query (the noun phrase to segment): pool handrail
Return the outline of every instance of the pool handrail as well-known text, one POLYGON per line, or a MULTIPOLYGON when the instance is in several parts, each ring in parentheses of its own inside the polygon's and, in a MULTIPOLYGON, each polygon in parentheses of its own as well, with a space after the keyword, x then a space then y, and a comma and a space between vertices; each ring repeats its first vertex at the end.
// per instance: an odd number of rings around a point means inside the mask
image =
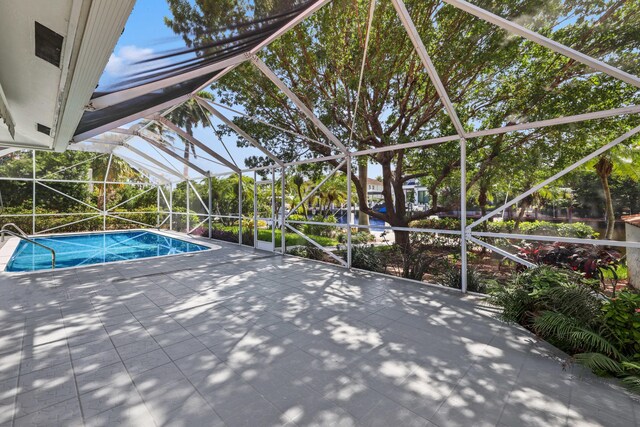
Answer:
MULTIPOLYGON (((4 231, 7 227, 11 226, 20 234, 24 237, 27 237, 28 239, 28 235, 20 228, 14 223, 7 223, 3 225, 0 231, 4 231)), ((3 242, 4 240, 4 234, 2 234, 0 242, 3 242)))
POLYGON ((31 239, 25 235, 18 234, 6 229, 3 227, 0 231, 0 235, 2 240, 4 240, 4 235, 7 234, 18 238, 41 247, 51 252, 52 259, 52 263, 51 270, 55 269, 55 261, 56 259, 55 250, 36 241, 31 239))

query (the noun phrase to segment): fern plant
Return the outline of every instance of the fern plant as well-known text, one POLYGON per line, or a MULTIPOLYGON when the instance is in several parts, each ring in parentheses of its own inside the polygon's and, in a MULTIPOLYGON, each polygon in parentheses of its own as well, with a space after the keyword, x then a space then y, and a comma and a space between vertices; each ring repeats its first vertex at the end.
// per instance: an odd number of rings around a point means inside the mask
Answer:
POLYGON ((535 318, 534 322, 535 332, 539 335, 573 355, 572 360, 585 366, 598 375, 619 377, 625 385, 635 392, 640 394, 640 363, 634 361, 617 347, 615 341, 610 338, 612 334, 605 324, 600 324, 600 330, 592 329, 580 323, 575 319, 557 312, 545 311, 535 318))
POLYGON ((629 291, 621 293, 619 298, 609 299, 599 291, 598 283, 571 271, 548 266, 539 266, 520 273, 505 285, 491 289, 491 301, 503 308, 503 316, 506 320, 519 323, 572 356, 572 361, 582 364, 597 374, 617 377, 633 391, 640 393, 640 355, 636 338, 640 332, 640 296, 629 291))

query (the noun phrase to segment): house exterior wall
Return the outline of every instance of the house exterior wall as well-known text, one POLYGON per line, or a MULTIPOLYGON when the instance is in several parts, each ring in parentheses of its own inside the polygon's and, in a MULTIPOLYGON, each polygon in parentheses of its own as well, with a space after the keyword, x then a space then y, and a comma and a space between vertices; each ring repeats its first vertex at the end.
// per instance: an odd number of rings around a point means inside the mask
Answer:
MULTIPOLYGON (((640 248, 627 248, 627 264, 630 284, 636 289, 640 289, 640 248)), ((626 231, 626 241, 631 242, 640 242, 640 227, 628 223, 625 225, 626 231)))

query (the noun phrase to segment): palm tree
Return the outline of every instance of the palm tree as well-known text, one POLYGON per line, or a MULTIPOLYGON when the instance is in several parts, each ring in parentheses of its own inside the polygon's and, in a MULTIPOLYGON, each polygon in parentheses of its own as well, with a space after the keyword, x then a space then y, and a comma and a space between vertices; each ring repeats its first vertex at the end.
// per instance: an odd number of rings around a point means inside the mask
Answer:
POLYGON ((605 154, 600 156, 593 166, 600 180, 605 198, 605 212, 606 226, 605 239, 612 239, 615 225, 615 213, 613 204, 613 200, 609 183, 609 179, 612 175, 637 181, 640 177, 636 166, 640 160, 640 147, 633 147, 622 145, 618 145, 605 154))
MULTIPOLYGON (((184 130, 189 136, 193 137, 193 127, 200 126, 206 127, 210 126, 209 116, 209 112, 201 107, 193 97, 179 106, 168 114, 167 118, 176 125, 184 130)), ((183 158, 188 161, 191 153, 197 158, 195 146, 185 139, 181 137, 180 138, 184 145, 184 149, 183 158)), ((149 130, 155 133, 163 135, 164 138, 172 140, 172 136, 168 133, 164 127, 155 124, 149 127, 149 130)), ((209 92, 204 91, 199 91, 196 96, 212 101, 213 97, 209 92)), ((184 176, 188 176, 188 167, 185 163, 183 171, 184 176)))
MULTIPOLYGON (((297 174, 292 177, 291 181, 294 186, 295 186, 296 190, 299 200, 299 202, 302 202, 303 198, 302 189, 305 183, 304 177, 299 174, 297 174)), ((306 204, 303 204, 302 207, 304 217, 307 218, 307 215, 306 204)))
POLYGON ((611 157, 607 155, 602 155, 594 166, 593 166, 600 180, 605 198, 605 216, 606 224, 605 239, 611 239, 613 236, 614 227, 615 223, 613 203, 609 183, 609 176, 612 174, 614 167, 611 157))
MULTIPOLYGON (((109 166, 109 157, 102 156, 95 159, 91 162, 91 167, 93 175, 93 179, 98 181, 124 182, 137 175, 135 170, 129 166, 127 162, 112 155, 111 161, 109 166)), ((97 184, 98 193, 97 208, 104 210, 105 208, 104 202, 106 201, 106 206, 115 197, 118 189, 124 187, 126 184, 109 184, 108 186, 103 184, 97 184)))

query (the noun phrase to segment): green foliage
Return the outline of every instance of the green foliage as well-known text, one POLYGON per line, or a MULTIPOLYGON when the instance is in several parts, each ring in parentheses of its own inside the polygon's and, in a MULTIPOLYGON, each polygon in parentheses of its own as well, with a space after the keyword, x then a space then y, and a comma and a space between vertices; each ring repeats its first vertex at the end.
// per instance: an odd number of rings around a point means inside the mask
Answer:
MULTIPOLYGON (((447 264, 446 268, 441 273, 437 275, 437 283, 443 286, 452 288, 461 289, 462 285, 462 273, 460 268, 452 264, 447 264)), ((467 290, 471 292, 482 293, 486 293, 487 289, 487 284, 478 271, 471 267, 467 267, 467 290)))
POLYGON ((555 311, 543 311, 533 319, 533 326, 538 335, 550 340, 564 350, 572 354, 588 352, 595 352, 604 354, 610 357, 621 358, 622 354, 616 347, 597 331, 584 326, 578 319, 555 311))
MULTIPOLYGON (((288 218, 288 220, 293 221, 305 221, 309 220, 303 215, 297 214, 291 214, 288 218)), ((304 224, 291 224, 291 226, 292 226, 298 230, 302 230, 305 226, 304 224)))
MULTIPOLYGON (((351 240, 352 245, 362 245, 371 242, 376 239, 373 234, 366 232, 355 232, 357 233, 352 233, 351 240)), ((337 240, 343 244, 347 242, 347 237, 346 233, 337 235, 337 240)))
MULTIPOLYGON (((353 267, 369 271, 378 272, 386 272, 386 259, 383 253, 374 246, 363 244, 357 244, 352 246, 351 253, 353 267)), ((344 257, 346 258, 346 253, 344 257)))
MULTIPOLYGON (((533 221, 529 222, 521 222, 519 225, 518 233, 523 234, 583 238, 597 238, 598 234, 592 227, 584 223, 579 222, 569 223, 558 223, 546 221, 533 221)), ((412 222, 411 226, 417 228, 426 228, 456 230, 460 230, 460 219, 448 218, 430 218, 412 222)), ((503 221, 488 222, 486 226, 486 231, 497 233, 512 233, 516 231, 516 222, 512 220, 503 221)))
POLYGON ((517 274, 505 285, 496 286, 491 289, 491 302, 504 308, 503 316, 506 320, 519 323, 532 328, 532 321, 536 314, 546 310, 558 311, 571 316, 579 316, 581 320, 588 322, 599 313, 600 304, 593 291, 594 283, 586 280, 580 275, 572 271, 543 265, 535 268, 531 268, 517 274))
POLYGON ((409 233, 409 239, 406 246, 402 247, 396 243, 392 244, 394 249, 402 259, 402 277, 415 280, 422 281, 426 273, 437 268, 443 261, 439 255, 434 255, 428 250, 432 243, 432 236, 422 233, 409 233))
MULTIPOLYGON (((336 231, 330 226, 326 226, 311 224, 306 224, 303 229, 304 229, 304 234, 320 236, 325 237, 333 237, 336 235, 336 231)), ((310 221, 316 222, 333 223, 337 223, 337 218, 333 215, 315 215, 310 221)))
POLYGON ((307 242, 305 245, 297 246, 287 250, 289 254, 306 258, 316 260, 324 261, 326 257, 322 250, 307 242))
POLYGON ((640 294, 628 291, 623 291, 618 293, 616 297, 608 301, 602 308, 604 315, 605 323, 616 341, 618 346, 627 354, 634 354, 638 361, 640 361, 640 294))
POLYGON ((640 295, 627 291, 610 300, 598 292, 598 285, 576 273, 548 266, 539 266, 518 274, 504 286, 492 287, 490 301, 502 307, 504 319, 521 324, 571 355, 574 361, 582 364, 598 374, 618 377, 632 390, 640 393, 640 354, 639 350, 640 318, 640 295))

